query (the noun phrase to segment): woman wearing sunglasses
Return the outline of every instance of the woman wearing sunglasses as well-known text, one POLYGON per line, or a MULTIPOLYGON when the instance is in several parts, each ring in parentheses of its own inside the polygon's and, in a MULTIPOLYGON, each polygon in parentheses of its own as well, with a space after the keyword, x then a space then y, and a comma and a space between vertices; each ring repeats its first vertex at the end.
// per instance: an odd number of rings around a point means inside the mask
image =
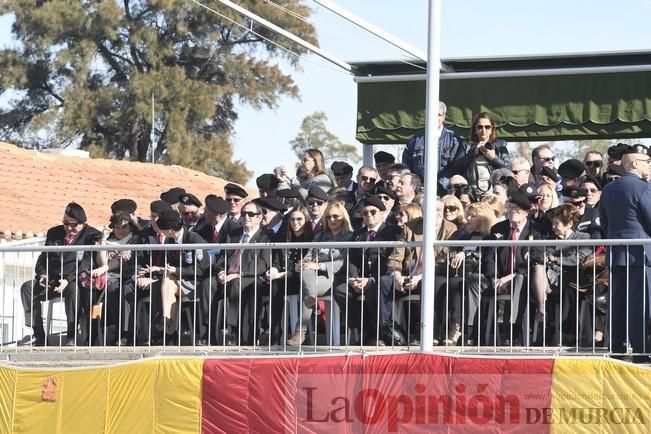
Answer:
POLYGON ((297 173, 297 177, 292 180, 292 186, 298 188, 304 199, 306 199, 308 190, 312 187, 319 187, 326 193, 333 188, 333 182, 327 174, 323 154, 317 149, 308 149, 304 153, 300 163, 299 169, 297 173))
POLYGON ((460 201, 456 196, 450 195, 443 196, 443 215, 444 219, 456 225, 457 227, 457 237, 465 234, 467 221, 464 214, 464 208, 460 201))
POLYGON ((493 115, 488 112, 482 112, 475 115, 472 122, 469 143, 464 147, 458 147, 461 153, 465 147, 465 155, 456 157, 450 167, 450 175, 459 174, 466 178, 476 198, 480 198, 491 192, 491 173, 496 169, 508 167, 510 160, 506 142, 496 138, 495 123, 493 115))

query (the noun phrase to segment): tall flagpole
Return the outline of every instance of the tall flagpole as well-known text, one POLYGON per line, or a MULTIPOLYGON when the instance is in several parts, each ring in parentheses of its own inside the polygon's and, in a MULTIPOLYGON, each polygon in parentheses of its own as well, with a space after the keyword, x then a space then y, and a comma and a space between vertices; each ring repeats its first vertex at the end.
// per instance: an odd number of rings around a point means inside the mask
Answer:
POLYGON ((438 139, 438 125, 437 121, 439 97, 441 14, 441 0, 429 0, 428 15, 428 52, 426 98, 425 169, 424 180, 425 190, 424 215, 424 236, 422 252, 423 256, 423 278, 421 286, 421 351, 433 351, 433 342, 435 253, 432 246, 436 238, 436 222, 437 180, 439 160, 438 139))

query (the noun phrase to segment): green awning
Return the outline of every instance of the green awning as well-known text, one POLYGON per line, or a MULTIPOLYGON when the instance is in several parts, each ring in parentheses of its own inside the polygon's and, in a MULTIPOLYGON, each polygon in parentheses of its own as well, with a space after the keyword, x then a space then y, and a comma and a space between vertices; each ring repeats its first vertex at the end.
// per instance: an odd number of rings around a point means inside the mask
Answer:
MULTIPOLYGON (((498 137, 508 140, 529 141, 651 137, 651 71, 592 74, 531 76, 524 77, 447 79, 440 82, 440 99, 448 105, 446 125, 467 138, 473 114, 487 110, 496 116, 498 137)), ((425 80, 414 81, 364 82, 358 84, 357 138, 361 143, 374 144, 404 143, 425 125, 425 80)))

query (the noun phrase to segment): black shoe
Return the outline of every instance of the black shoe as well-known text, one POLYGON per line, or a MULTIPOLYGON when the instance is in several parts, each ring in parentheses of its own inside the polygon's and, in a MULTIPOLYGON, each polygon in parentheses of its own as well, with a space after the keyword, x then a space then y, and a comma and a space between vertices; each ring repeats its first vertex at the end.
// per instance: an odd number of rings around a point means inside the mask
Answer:
POLYGON ((16 342, 17 346, 43 346, 45 345, 45 341, 44 337, 37 336, 31 335, 27 335, 23 337, 23 338, 16 342))
POLYGON ((381 339, 375 340, 377 339, 372 339, 365 345, 368 346, 372 346, 385 347, 386 345, 386 343, 381 339))
MULTIPOLYGON (((62 342, 62 346, 75 346, 75 341, 74 337, 66 337, 64 341, 62 342)), ((82 345, 78 342, 77 343, 78 345, 82 345)))
POLYGON ((268 332, 262 332, 259 337, 258 340, 258 346, 264 347, 269 345, 270 340, 270 336, 268 332))

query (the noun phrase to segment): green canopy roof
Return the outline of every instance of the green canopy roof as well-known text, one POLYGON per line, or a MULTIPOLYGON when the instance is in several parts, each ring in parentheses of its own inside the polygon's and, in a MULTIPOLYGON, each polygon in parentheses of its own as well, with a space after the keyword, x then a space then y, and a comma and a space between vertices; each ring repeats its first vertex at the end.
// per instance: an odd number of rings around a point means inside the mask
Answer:
MULTIPOLYGON (((440 84, 440 99, 448 105, 446 124, 462 136, 467 137, 473 114, 487 110, 496 116, 498 137, 521 141, 651 137, 651 53, 620 53, 608 55, 586 55, 567 57, 554 57, 443 61, 444 70, 440 84)), ((425 127, 425 86, 422 64, 406 68, 400 62, 381 62, 374 64, 356 64, 358 77, 372 77, 358 80, 358 104, 357 139, 364 143, 404 143, 415 133, 425 127)))

